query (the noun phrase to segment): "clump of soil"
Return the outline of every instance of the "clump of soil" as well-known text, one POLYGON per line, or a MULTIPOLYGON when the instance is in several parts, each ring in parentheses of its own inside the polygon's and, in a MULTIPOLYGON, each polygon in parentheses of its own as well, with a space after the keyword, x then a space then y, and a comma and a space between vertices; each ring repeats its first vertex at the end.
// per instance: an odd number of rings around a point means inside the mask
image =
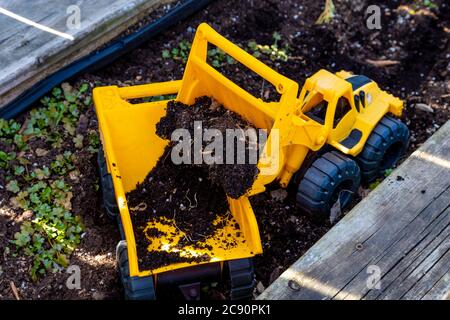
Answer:
POLYGON ((157 134, 163 138, 170 140, 172 134, 175 130, 183 128, 188 130, 191 137, 195 137, 195 130, 199 130, 201 134, 208 129, 215 129, 218 135, 222 134, 223 140, 221 154, 215 154, 215 150, 209 150, 207 147, 210 141, 202 141, 201 149, 195 150, 195 143, 191 140, 190 158, 193 164, 196 151, 203 154, 208 153, 221 161, 210 164, 203 162, 196 164, 208 172, 208 177, 214 184, 222 187, 227 195, 232 198, 236 199, 245 194, 251 187, 259 171, 254 160, 257 160, 259 146, 256 133, 252 125, 237 114, 225 108, 208 97, 204 96, 196 99, 195 105, 189 106, 176 101, 172 101, 168 103, 166 116, 161 119, 157 126, 157 134), (253 131, 255 134, 253 140, 246 134, 247 130, 253 131), (239 141, 244 145, 244 155, 240 150, 238 146, 239 141), (230 136, 231 129, 236 135, 236 139, 230 136), (251 155, 257 156, 251 159, 251 155), (226 146, 230 143, 231 148, 226 146), (231 164, 229 160, 233 160, 231 164))

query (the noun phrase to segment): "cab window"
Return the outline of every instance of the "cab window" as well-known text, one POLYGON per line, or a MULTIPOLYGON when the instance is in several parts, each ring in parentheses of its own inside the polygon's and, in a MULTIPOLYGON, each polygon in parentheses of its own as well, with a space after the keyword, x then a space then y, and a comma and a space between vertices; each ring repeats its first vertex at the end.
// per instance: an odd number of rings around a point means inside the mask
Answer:
POLYGON ((334 120, 333 128, 336 128, 339 123, 346 114, 351 110, 351 106, 347 98, 343 97, 340 97, 337 102, 336 107, 335 113, 334 120))
POLYGON ((313 92, 308 94, 307 99, 305 103, 302 108, 302 112, 311 119, 323 125, 325 123, 325 119, 328 105, 327 101, 323 99, 323 95, 317 92, 313 92))

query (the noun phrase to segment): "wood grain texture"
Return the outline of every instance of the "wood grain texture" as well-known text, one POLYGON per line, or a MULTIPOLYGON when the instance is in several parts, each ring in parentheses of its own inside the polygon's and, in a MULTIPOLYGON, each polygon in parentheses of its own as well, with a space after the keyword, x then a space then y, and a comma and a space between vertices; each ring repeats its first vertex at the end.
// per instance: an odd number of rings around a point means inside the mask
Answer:
POLYGON ((450 120, 349 213, 307 252, 262 293, 258 299, 446 299, 450 291, 450 140, 450 120), (372 281, 374 277, 379 270, 379 281, 372 281))
POLYGON ((173 2, 174 0, 41 0, 27 1, 23 0, 0 0, 0 7, 23 17, 61 32, 69 34, 75 37, 73 41, 57 36, 21 22, 0 13, 0 77, 0 108, 5 105, 37 82, 79 58, 88 54, 100 47, 115 37, 149 13, 159 4, 173 2), (67 19, 69 15, 66 11, 69 5, 78 5, 81 11, 81 29, 68 30, 67 19))

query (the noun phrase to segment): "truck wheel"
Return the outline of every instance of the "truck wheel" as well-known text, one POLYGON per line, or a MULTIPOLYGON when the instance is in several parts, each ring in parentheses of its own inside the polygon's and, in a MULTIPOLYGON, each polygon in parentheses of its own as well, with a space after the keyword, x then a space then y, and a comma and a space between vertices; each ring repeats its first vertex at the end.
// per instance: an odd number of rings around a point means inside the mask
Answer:
POLYGON ((390 116, 384 116, 375 128, 369 137, 361 153, 356 158, 361 169, 361 174, 364 181, 370 182, 383 175, 386 170, 395 166, 404 154, 408 146, 409 138, 409 129, 404 123, 390 116))
POLYGON ((230 285, 230 296, 231 300, 247 300, 252 298, 255 285, 255 280, 254 269, 252 261, 249 257, 244 259, 230 260, 226 262, 226 269, 228 270, 230 285))
POLYGON ((116 259, 120 277, 122 283, 124 288, 124 295, 126 300, 156 300, 156 295, 154 286, 153 277, 152 276, 140 277, 130 277, 129 268, 128 258, 127 247, 126 241, 122 240, 118 244, 116 248, 116 259))
POLYGON ((340 204, 340 208, 343 209, 349 205, 360 184, 360 169, 355 161, 343 155, 336 151, 332 151, 324 154, 315 160, 305 173, 299 184, 296 197, 297 205, 303 210, 312 215, 315 219, 320 220, 330 219, 330 212, 331 208, 339 198, 340 204))
POLYGON ((106 161, 104 155, 103 149, 101 147, 98 152, 98 156, 97 160, 99 169, 100 180, 100 184, 102 195, 102 203, 105 209, 107 215, 112 221, 116 221, 119 214, 119 210, 117 205, 115 196, 114 187, 111 175, 108 173, 106 161))

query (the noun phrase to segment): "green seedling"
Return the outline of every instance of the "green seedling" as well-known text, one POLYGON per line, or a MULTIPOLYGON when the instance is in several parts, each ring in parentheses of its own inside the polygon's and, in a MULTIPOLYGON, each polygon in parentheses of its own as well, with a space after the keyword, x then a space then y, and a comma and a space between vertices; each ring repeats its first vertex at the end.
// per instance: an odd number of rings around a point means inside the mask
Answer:
POLYGON ((23 166, 15 166, 14 169, 14 175, 18 176, 22 176, 23 175, 25 171, 25 167, 23 166))
POLYGON ((16 153, 14 152, 8 152, 0 151, 0 168, 4 169, 8 169, 10 166, 12 161, 16 159, 16 153))
POLYGON ((42 169, 38 168, 33 170, 30 175, 31 178, 34 179, 39 180, 43 180, 49 178, 51 174, 49 168, 44 166, 42 169))
POLYGON ((11 139, 12 138, 20 131, 21 127, 21 125, 14 120, 10 120, 0 119, 0 138, 7 138, 11 139))
POLYGON ((28 147, 25 137, 21 134, 15 134, 13 139, 14 141, 14 143, 17 147, 19 151, 23 151, 27 149, 28 147))
POLYGON ((172 50, 167 50, 167 49, 162 51, 162 56, 164 59, 168 59, 172 58, 174 60, 179 60, 183 62, 184 63, 186 63, 188 58, 191 47, 191 43, 188 41, 184 40, 179 43, 177 47, 170 49, 172 50))
POLYGON ((100 143, 100 139, 98 133, 95 131, 91 130, 88 134, 88 144, 89 144, 88 148, 87 148, 90 153, 95 154, 99 151, 100 143))
POLYGON ((218 68, 228 64, 230 65, 235 63, 235 61, 232 57, 227 54, 222 50, 218 48, 215 48, 208 50, 207 54, 209 62, 213 67, 218 68))
POLYGON ((73 138, 72 142, 73 141, 75 148, 80 149, 84 148, 83 147, 83 142, 84 138, 83 135, 79 134, 78 134, 73 138))
POLYGON ((6 186, 6 190, 7 190, 14 193, 18 193, 20 190, 19 185, 17 181, 18 180, 11 180, 6 186))
POLYGON ((73 161, 74 159, 73 154, 69 151, 67 151, 62 154, 57 155, 55 160, 50 164, 50 168, 53 173, 63 176, 74 169, 73 161))
POLYGON ((324 10, 316 21, 316 24, 326 24, 330 23, 333 19, 335 15, 335 8, 334 4, 332 0, 326 0, 324 10))
MULTIPOLYGON (((434 9, 438 7, 433 1, 429 0, 423 0, 422 4, 424 4, 422 5, 429 9, 434 9)), ((420 3, 419 4, 420 6, 420 3)))
MULTIPOLYGON (((171 59, 181 61, 186 64, 188 58, 191 47, 191 43, 183 39, 178 45, 178 46, 170 50, 167 49, 162 51, 162 57, 165 59, 171 59)), ((217 68, 223 66, 227 64, 231 64, 235 63, 234 59, 222 50, 218 48, 213 48, 208 50, 207 55, 208 60, 212 66, 217 68)))
POLYGON ((279 43, 282 39, 280 34, 278 32, 274 32, 272 38, 273 36, 274 43, 270 45, 265 45, 257 44, 254 40, 248 42, 247 46, 250 52, 257 58, 261 57, 263 55, 267 56, 273 61, 280 61, 287 62, 289 59, 289 47, 286 45, 282 48, 279 47, 279 43))

